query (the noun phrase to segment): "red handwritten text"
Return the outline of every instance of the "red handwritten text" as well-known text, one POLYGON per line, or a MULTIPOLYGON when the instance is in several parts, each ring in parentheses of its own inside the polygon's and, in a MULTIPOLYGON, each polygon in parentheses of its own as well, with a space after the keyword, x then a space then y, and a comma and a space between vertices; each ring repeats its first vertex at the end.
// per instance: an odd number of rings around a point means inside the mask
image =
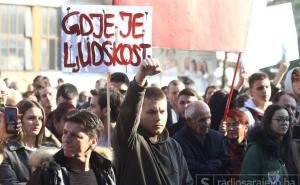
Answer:
POLYGON ((98 13, 83 13, 79 11, 73 11, 69 12, 70 8, 67 8, 68 12, 63 18, 61 24, 64 34, 76 37, 86 37, 75 40, 84 40, 84 42, 77 41, 76 43, 72 42, 72 43, 67 40, 63 42, 63 68, 71 68, 73 72, 78 72, 82 68, 93 66, 98 66, 103 65, 107 66, 124 65, 138 66, 141 62, 141 60, 147 56, 147 49, 152 47, 150 44, 143 43, 145 31, 144 28, 144 15, 146 20, 148 12, 140 13, 134 13, 122 11, 115 13, 106 13, 105 11, 98 13), (121 43, 118 38, 123 39, 128 38, 132 40, 136 40, 141 39, 137 42, 129 43, 121 43), (128 25, 124 28, 121 28, 115 20, 123 21, 123 25, 128 25))

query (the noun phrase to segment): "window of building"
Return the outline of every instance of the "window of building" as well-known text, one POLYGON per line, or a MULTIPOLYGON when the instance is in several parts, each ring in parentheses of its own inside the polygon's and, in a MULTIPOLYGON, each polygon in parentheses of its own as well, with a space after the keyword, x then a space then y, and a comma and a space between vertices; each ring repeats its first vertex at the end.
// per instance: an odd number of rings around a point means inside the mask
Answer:
POLYGON ((42 23, 42 31, 41 52, 41 60, 42 58, 41 65, 41 70, 55 70, 60 68, 59 61, 59 36, 58 38, 59 32, 59 9, 53 8, 43 8, 41 9, 42 23))
POLYGON ((1 53, 0 58, 0 68, 7 70, 25 70, 25 40, 31 38, 26 38, 24 34, 25 28, 25 13, 28 8, 24 6, 8 5, 0 5, 0 49, 1 53))

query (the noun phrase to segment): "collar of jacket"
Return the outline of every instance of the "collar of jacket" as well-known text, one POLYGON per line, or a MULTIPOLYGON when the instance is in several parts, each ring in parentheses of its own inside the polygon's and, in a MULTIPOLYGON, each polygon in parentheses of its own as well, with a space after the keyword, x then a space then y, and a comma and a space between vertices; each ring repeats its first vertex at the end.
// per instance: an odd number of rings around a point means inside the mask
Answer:
MULTIPOLYGON (((152 144, 161 144, 166 142, 169 138, 169 133, 165 127, 163 131, 158 137, 158 141, 156 143, 152 143, 151 141, 152 144)), ((140 126, 138 130, 139 134, 140 134, 145 137, 146 140, 150 142, 149 137, 150 137, 150 136, 149 132, 144 129, 140 126)))
MULTIPOLYGON (((63 166, 65 163, 66 158, 63 153, 63 150, 61 149, 56 148, 52 147, 42 147, 37 150, 30 155, 28 161, 29 165, 36 168, 40 167, 41 168, 47 168, 52 164, 59 164, 63 166)), ((96 165, 100 164, 106 167, 110 167, 112 166, 112 162, 104 157, 102 156, 103 151, 99 152, 101 150, 95 149, 96 152, 93 151, 90 159, 91 163, 91 165, 95 164, 96 165)))
MULTIPOLYGON (((94 151, 92 151, 90 158, 90 164, 92 169, 95 169, 95 167, 99 168, 101 166, 103 168, 108 168, 112 167, 112 162, 104 157, 98 153, 94 151)), ((62 149, 56 153, 53 157, 56 162, 62 166, 66 166, 65 162, 67 161, 67 158, 64 156, 63 149, 62 149)))
POLYGON ((15 140, 10 140, 6 141, 6 145, 8 149, 12 151, 16 151, 22 148, 24 148, 24 146, 18 141, 14 139, 15 140))

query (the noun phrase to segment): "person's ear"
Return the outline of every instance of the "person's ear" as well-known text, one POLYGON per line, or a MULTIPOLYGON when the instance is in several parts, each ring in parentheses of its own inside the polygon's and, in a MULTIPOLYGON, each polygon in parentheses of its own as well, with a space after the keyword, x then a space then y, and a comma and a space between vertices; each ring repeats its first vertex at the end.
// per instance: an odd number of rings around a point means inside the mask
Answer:
POLYGON ((98 143, 98 139, 99 138, 95 137, 91 139, 90 146, 91 150, 94 150, 95 146, 96 147, 98 143))
POLYGON ((106 118, 107 116, 107 111, 108 111, 107 107, 105 107, 101 109, 101 114, 105 116, 106 118))
POLYGON ((250 95, 252 97, 253 97, 252 88, 250 86, 248 90, 250 95))
POLYGON ((244 131, 246 135, 249 129, 249 124, 244 125, 245 128, 244 131))

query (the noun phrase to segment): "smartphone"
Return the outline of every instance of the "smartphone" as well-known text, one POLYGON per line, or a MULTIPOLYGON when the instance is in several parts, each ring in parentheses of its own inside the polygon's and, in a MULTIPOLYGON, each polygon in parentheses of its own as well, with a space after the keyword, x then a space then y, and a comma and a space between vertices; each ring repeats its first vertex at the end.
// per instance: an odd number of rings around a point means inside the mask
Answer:
POLYGON ((17 134, 17 130, 15 129, 17 129, 18 119, 18 111, 17 107, 5 107, 5 112, 6 128, 6 132, 10 134, 17 134))
POLYGON ((296 140, 300 140, 300 125, 296 125, 292 127, 292 138, 296 140))

